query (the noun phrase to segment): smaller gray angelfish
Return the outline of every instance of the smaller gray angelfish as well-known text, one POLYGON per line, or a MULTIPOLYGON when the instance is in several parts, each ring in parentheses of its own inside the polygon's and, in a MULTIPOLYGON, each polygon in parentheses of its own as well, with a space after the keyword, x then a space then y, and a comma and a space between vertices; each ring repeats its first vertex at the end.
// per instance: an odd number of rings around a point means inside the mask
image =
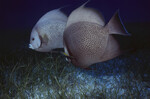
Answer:
POLYGON ((57 9, 50 11, 41 17, 39 20, 33 28, 31 33, 30 40, 29 48, 30 48, 37 51, 42 52, 49 52, 53 50, 54 49, 59 48, 63 48, 63 34, 67 21, 67 17, 64 13, 59 10, 61 9, 57 9))
POLYGON ((64 33, 64 38, 63 36, 64 42, 64 49, 65 53, 64 54, 69 58, 67 58, 73 65, 84 68, 88 68, 91 65, 100 62, 106 61, 111 59, 125 52, 130 49, 120 49, 120 47, 119 42, 115 39, 113 35, 125 36, 126 37, 130 36, 130 35, 126 30, 123 25, 117 11, 114 15, 106 25, 103 17, 99 12, 94 9, 86 7, 85 6, 85 5, 87 2, 81 6, 73 11, 68 18, 67 24, 64 33))

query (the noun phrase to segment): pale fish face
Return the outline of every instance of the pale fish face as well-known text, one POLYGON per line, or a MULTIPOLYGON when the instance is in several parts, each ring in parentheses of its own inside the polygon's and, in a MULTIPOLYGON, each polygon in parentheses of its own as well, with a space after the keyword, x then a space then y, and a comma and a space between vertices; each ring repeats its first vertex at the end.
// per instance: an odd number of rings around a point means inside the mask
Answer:
POLYGON ((38 49, 41 45, 41 41, 39 35, 36 31, 32 31, 30 39, 29 49, 30 48, 34 50, 38 49))
POLYGON ((38 32, 35 30, 34 29, 31 33, 30 41, 29 48, 35 50, 36 51, 43 52, 47 52, 51 51, 52 47, 51 49, 51 44, 48 45, 48 38, 46 34, 38 32), (42 34, 44 35, 39 35, 42 34))

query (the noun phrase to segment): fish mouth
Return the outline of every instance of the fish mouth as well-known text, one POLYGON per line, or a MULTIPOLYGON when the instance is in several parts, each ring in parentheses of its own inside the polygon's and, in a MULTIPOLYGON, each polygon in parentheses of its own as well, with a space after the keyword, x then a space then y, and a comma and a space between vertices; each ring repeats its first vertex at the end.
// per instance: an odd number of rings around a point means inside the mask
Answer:
POLYGON ((35 49, 31 43, 27 46, 31 49, 34 50, 36 50, 42 47, 42 42, 40 42, 40 46, 39 46, 36 48, 35 49))
POLYGON ((32 49, 34 49, 32 45, 33 44, 29 44, 29 48, 32 49))

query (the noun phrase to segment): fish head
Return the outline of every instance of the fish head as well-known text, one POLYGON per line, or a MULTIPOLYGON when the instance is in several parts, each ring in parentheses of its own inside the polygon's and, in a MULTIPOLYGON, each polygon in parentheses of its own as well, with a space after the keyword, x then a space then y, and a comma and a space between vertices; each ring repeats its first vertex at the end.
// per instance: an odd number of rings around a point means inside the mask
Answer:
POLYGON ((33 29, 31 33, 30 40, 29 48, 34 50, 38 49, 41 45, 41 40, 39 36, 38 32, 33 29))
POLYGON ((51 50, 51 46, 47 46, 49 45, 51 45, 47 43, 49 43, 48 35, 47 37, 46 33, 42 33, 44 32, 41 28, 41 31, 37 31, 39 30, 35 28, 34 27, 32 33, 31 31, 30 41, 29 48, 31 48, 33 50, 41 52, 49 52, 51 50))

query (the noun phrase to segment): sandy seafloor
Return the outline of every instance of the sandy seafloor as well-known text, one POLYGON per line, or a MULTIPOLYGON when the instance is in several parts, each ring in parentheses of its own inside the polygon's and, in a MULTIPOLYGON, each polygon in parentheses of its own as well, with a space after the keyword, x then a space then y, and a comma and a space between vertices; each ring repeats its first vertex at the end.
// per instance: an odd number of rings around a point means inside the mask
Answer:
MULTIPOLYGON (((25 45, 24 41, 21 42, 16 41, 22 38, 17 38, 10 43, 15 43, 18 42, 21 46, 22 47, 16 50, 13 49, 12 53, 5 53, 10 51, 6 49, 9 43, 5 39, 6 45, 1 42, 2 48, 1 47, 0 68, 0 98, 3 99, 51 99, 95 99, 127 99, 125 98, 132 99, 149 99, 150 97, 150 54, 149 37, 148 30, 138 28, 144 25, 141 24, 136 27, 129 28, 130 31, 134 33, 132 34, 138 36, 134 37, 135 41, 135 45, 137 48, 134 52, 130 52, 108 61, 92 65, 91 70, 87 70, 76 67, 66 62, 63 56, 59 55, 54 55, 43 53, 37 53, 28 49, 24 48, 25 45), (136 30, 137 28, 140 30, 136 30)), ((12 44, 10 49, 15 48, 16 45, 12 46, 12 44)), ((20 37, 24 37, 22 34, 20 37)))

